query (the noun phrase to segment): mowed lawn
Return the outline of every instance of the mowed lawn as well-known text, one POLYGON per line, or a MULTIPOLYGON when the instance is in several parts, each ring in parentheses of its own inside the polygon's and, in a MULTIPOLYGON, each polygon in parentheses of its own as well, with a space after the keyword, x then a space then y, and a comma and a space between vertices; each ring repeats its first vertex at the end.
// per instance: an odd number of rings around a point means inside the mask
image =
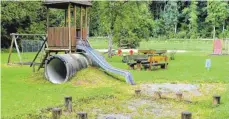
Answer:
MULTIPOLYGON (((54 107, 59 105, 63 105, 64 97, 69 95, 73 97, 73 102, 77 102, 82 99, 93 99, 93 104, 97 101, 105 100, 111 96, 118 97, 117 101, 126 100, 133 94, 133 90, 136 86, 131 86, 125 83, 124 78, 121 77, 120 80, 115 79, 107 75, 101 70, 92 67, 81 71, 69 82, 65 84, 57 85, 51 84, 50 82, 46 81, 43 75, 43 69, 39 72, 33 73, 31 68, 28 66, 6 65, 8 53, 1 53, 1 69, 2 77, 1 75, 2 89, 2 115, 5 119, 12 118, 18 119, 23 118, 33 118, 28 116, 28 114, 34 115, 38 115, 42 112, 39 110, 49 107, 54 107)), ((229 109, 229 56, 208 56, 209 52, 190 51, 186 53, 177 53, 174 61, 170 61, 169 64, 168 69, 164 70, 148 71, 139 71, 129 70, 133 75, 134 79, 137 84, 148 83, 157 83, 161 82, 172 83, 181 83, 204 84, 210 84, 223 86, 224 90, 223 92, 216 92, 222 96, 222 104, 216 108, 211 106, 212 97, 210 96, 198 99, 200 103, 189 106, 188 110, 192 111, 195 118, 201 118, 224 119, 229 118, 229 113, 227 112, 229 109), (212 66, 209 72, 205 68, 205 59, 210 58, 212 62, 212 66)), ((117 56, 106 60, 115 67, 127 69, 127 65, 121 62, 122 57, 117 56)), ((29 57, 35 56, 35 53, 29 53, 29 57)))
MULTIPOLYGON (((140 47, 139 45, 138 49, 155 49, 160 50, 158 49, 165 50, 175 50, 173 49, 180 50, 199 51, 212 51, 213 49, 213 40, 207 39, 208 40, 198 39, 177 39, 163 40, 151 38, 149 41, 144 41, 140 42, 140 47)), ((89 38, 89 42, 93 48, 98 49, 102 49, 100 48, 107 49, 108 47, 108 39, 106 38, 95 38, 91 37, 93 38, 89 38)), ((114 42, 113 48, 116 49, 118 48, 117 45, 118 44, 114 42)))

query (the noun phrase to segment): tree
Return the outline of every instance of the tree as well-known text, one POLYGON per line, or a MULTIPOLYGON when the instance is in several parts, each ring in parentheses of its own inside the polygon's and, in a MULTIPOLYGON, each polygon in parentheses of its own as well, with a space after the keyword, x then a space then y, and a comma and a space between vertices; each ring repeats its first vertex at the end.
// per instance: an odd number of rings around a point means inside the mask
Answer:
POLYGON ((2 20, 1 33, 1 38, 2 42, 1 46, 6 48, 9 47, 10 41, 10 33, 44 33, 45 29, 45 13, 41 2, 37 2, 19 1, 16 2, 12 1, 2 1, 1 4, 1 16, 2 20))
POLYGON ((174 28, 174 32, 176 35, 177 31, 177 27, 179 14, 178 9, 177 1, 168 1, 166 5, 165 6, 165 11, 164 9, 163 17, 165 25, 165 30, 169 32, 167 32, 168 34, 171 33, 172 29, 173 28, 174 28))
MULTIPOLYGON (((117 43, 120 43, 120 41, 124 40, 133 48, 138 46, 142 38, 147 39, 149 36, 149 29, 147 28, 151 27, 151 23, 150 14, 148 10, 148 2, 128 1, 120 1, 116 2, 112 1, 102 1, 104 2, 99 2, 100 4, 100 26, 103 31, 109 36, 110 42, 109 40, 110 44, 113 41, 117 43)), ((110 52, 109 56, 111 56, 111 45, 109 45, 109 52, 110 52)))
POLYGON ((89 21, 89 27, 90 25, 89 30, 89 35, 92 36, 102 35, 101 32, 100 28, 99 30, 100 18, 100 14, 98 12, 100 9, 99 2, 97 1, 92 1, 92 6, 89 11, 89 18, 90 16, 89 21))
POLYGON ((210 22, 213 28, 213 37, 215 40, 216 32, 216 27, 225 23, 225 20, 228 14, 226 13, 228 12, 227 7, 227 3, 222 1, 208 1, 207 5, 207 9, 208 15, 206 19, 206 22, 210 22))

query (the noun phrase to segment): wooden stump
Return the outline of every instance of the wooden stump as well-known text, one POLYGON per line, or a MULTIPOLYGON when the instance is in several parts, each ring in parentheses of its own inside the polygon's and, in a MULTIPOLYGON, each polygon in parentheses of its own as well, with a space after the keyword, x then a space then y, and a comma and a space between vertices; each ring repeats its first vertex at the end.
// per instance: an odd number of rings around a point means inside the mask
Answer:
POLYGON ((181 113, 181 119, 191 119, 192 115, 192 113, 187 111, 185 111, 181 113))
POLYGON ((161 95, 163 94, 159 91, 155 91, 154 94, 156 98, 161 99, 163 97, 161 95))
POLYGON ((177 91, 176 96, 178 100, 182 100, 182 96, 183 96, 182 92, 178 92, 177 91))
POLYGON ((67 111, 72 112, 72 97, 70 96, 66 96, 65 99, 65 106, 67 110, 67 111))
POLYGON ((52 111, 52 115, 53 119, 60 119, 60 117, 62 113, 62 109, 60 108, 53 108, 52 111))
POLYGON ((220 96, 216 95, 214 95, 213 98, 213 104, 215 105, 220 104, 220 96))
POLYGON ((135 92, 136 95, 140 95, 141 94, 141 90, 140 89, 136 89, 135 92))
POLYGON ((77 115, 78 115, 78 119, 87 119, 87 113, 85 112, 78 112, 77 115))

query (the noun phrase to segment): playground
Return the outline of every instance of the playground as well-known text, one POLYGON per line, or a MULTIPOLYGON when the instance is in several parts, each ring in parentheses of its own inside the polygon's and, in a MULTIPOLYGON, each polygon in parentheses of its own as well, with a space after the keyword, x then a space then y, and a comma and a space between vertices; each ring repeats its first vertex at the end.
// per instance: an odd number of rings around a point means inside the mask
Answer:
MULTIPOLYGON (((94 118, 98 116, 114 116, 118 117, 122 116, 127 117, 138 118, 142 117, 146 118, 180 118, 180 113, 184 110, 188 110, 192 112, 194 118, 227 118, 229 114, 224 111, 228 109, 229 104, 227 101, 229 98, 227 94, 228 90, 228 64, 229 66, 228 56, 209 56, 210 52, 196 51, 188 50, 186 53, 176 53, 176 59, 170 62, 168 69, 164 70, 158 70, 153 72, 145 71, 130 70, 137 85, 133 86, 126 84, 124 78, 120 76, 111 77, 101 70, 93 67, 81 70, 76 74, 78 75, 68 82, 60 85, 55 85, 44 79, 43 70, 33 73, 32 69, 28 66, 12 65, 10 66, 6 65, 8 56, 8 53, 2 53, 2 60, 1 64, 2 72, 2 98, 2 116, 6 118, 34 118, 42 116, 47 118, 52 116, 50 109, 53 107, 64 107, 63 102, 65 96, 72 96, 73 100, 73 108, 74 112, 79 112, 81 111, 88 112, 88 118, 94 118), (183 84, 188 84, 197 85, 197 89, 201 92, 200 96, 185 97, 185 100, 191 101, 191 103, 186 101, 177 101, 174 97, 175 93, 163 95, 165 99, 155 99, 152 92, 138 97, 135 96, 135 89, 140 89, 143 91, 147 89, 147 85, 156 84, 158 83, 183 84), (216 94, 221 95, 221 100, 222 104, 215 106, 212 105, 212 96, 216 94), (204 66, 206 58, 211 58, 213 64, 211 70, 207 71, 204 66), (153 109, 157 112, 147 112, 153 109), (167 110, 166 112, 161 110, 167 110), (171 112, 169 110, 175 110, 171 112)), ((122 69, 127 69, 127 65, 125 65, 121 62, 122 58, 121 56, 115 56, 112 58, 106 58, 109 63, 113 66, 122 69)), ((64 118, 75 117, 75 113, 61 115, 64 118)), ((33 58, 36 53, 28 53, 28 57, 33 58)), ((13 53, 14 58, 17 60, 17 53, 13 53)), ((208 47, 207 45, 202 47, 208 47)))
POLYGON ((228 96, 229 88, 229 38, 201 39, 166 39, 164 40, 152 38, 139 42, 139 46, 135 48, 125 49, 119 47, 118 43, 112 43, 110 36, 98 38, 89 36, 88 10, 93 5, 88 1, 44 1, 43 4, 47 11, 46 18, 46 34, 40 34, 12 33, 9 35, 11 39, 9 49, 5 50, 1 52, 1 119, 73 119, 77 118, 82 119, 180 119, 225 119, 229 118, 229 94, 228 96), (63 11, 64 15, 62 26, 54 26, 50 23, 51 9, 58 9, 63 11))

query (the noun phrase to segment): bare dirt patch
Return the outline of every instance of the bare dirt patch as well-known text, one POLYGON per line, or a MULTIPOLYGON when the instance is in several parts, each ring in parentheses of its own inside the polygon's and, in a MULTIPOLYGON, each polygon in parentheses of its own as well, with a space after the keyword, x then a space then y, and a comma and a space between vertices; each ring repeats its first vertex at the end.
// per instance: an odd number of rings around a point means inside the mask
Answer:
POLYGON ((130 115, 118 114, 103 114, 99 115, 97 119, 132 119, 130 115))
POLYGON ((161 84, 142 84, 140 85, 140 89, 141 89, 143 94, 150 96, 152 96, 156 93, 154 92, 161 92, 162 96, 162 97, 167 98, 176 98, 176 94, 177 92, 181 92, 183 94, 183 98, 189 99, 190 98, 193 96, 200 96, 202 95, 200 91, 199 90, 199 85, 189 84, 173 84, 167 83, 163 83, 161 84))

